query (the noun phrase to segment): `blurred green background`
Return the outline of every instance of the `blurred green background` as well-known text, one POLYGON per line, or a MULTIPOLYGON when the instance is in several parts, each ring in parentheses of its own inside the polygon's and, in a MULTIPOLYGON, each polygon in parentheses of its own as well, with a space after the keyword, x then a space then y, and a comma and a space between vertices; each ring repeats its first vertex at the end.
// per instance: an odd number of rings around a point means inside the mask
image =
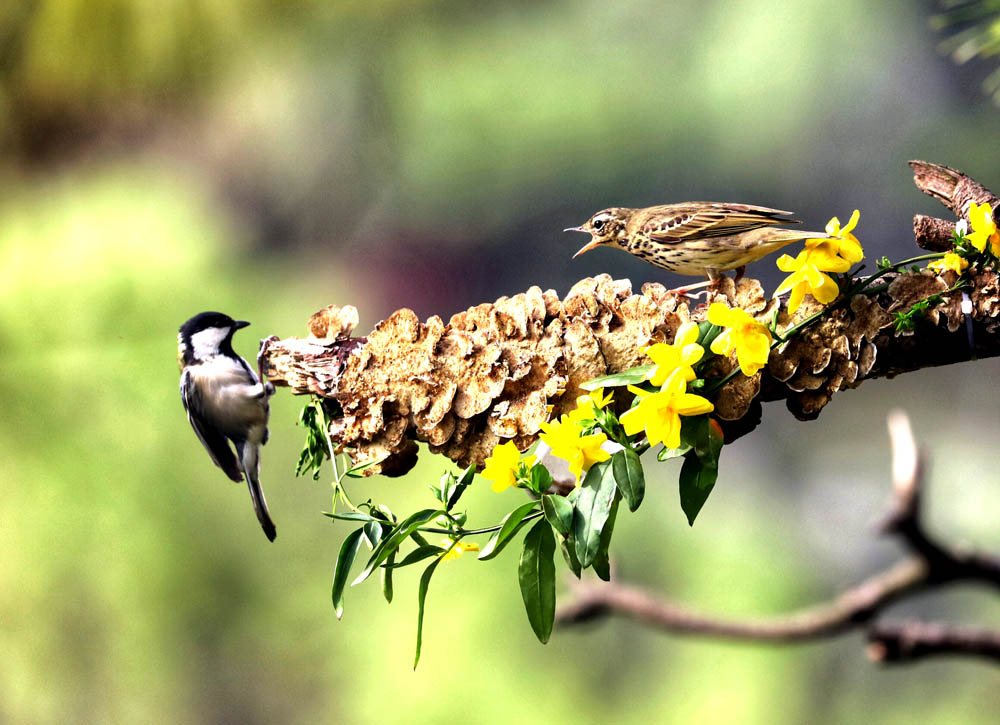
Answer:
MULTIPOLYGON (((787 649, 670 638, 621 622, 556 634, 544 648, 531 634, 517 594, 515 546, 489 564, 467 557, 441 567, 430 590, 422 666, 412 673, 417 572, 402 572, 390 607, 372 583, 349 591, 344 622, 336 622, 328 596, 333 564, 346 527, 327 520, 330 487, 292 475, 303 432, 294 424, 303 399, 276 395, 261 477, 280 533, 273 546, 260 533, 245 491, 214 468, 187 424, 177 393, 176 328, 193 313, 214 308, 254 322, 235 347, 250 359, 261 336, 304 334, 307 316, 329 302, 359 306, 362 333, 400 306, 440 316, 538 284, 564 294, 576 279, 601 272, 643 281, 682 282, 610 249, 569 261, 582 240, 559 232, 603 207, 698 199, 736 201, 793 209, 814 229, 859 207, 868 258, 910 256, 910 215, 941 211, 913 188, 905 161, 919 157, 955 166, 998 189, 1000 115, 978 88, 987 65, 955 66, 938 52, 930 2, 532 2, 196 0, 10 0, 0 6, 0 455, 0 722, 366 722, 911 722, 994 722, 1000 707, 998 672, 970 662, 944 660, 884 671, 865 662, 861 635, 787 649)), ((891 562, 900 549, 870 531, 889 491, 885 412, 904 406, 933 456, 928 504, 932 530, 977 545, 999 547, 1000 476, 996 466, 1000 363, 990 360, 872 383, 838 398, 815 423, 798 424, 778 405, 769 406, 761 429, 725 449, 720 483, 693 530, 677 505, 675 466, 657 467, 643 511, 620 519, 616 533, 619 576, 710 612, 762 615, 820 601, 891 562)), ((1000 607, 988 592, 955 588, 897 609, 896 613, 996 625, 1000 607)), ((404 511, 425 507, 444 462, 424 455, 417 470, 404 480, 367 480, 354 489, 404 511)), ((487 522, 517 500, 481 484, 465 496, 475 521, 487 522)), ((779 274, 766 260, 751 271, 773 285, 779 274)))

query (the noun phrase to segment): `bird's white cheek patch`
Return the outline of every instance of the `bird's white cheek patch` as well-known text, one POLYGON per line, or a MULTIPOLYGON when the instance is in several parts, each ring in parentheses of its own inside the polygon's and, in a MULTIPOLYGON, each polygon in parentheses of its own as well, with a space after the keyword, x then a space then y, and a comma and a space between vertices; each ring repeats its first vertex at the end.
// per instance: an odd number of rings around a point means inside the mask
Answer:
POLYGON ((218 354, 220 344, 226 338, 230 331, 229 327, 211 327, 196 333, 191 336, 191 342, 195 358, 203 360, 214 355, 218 354))

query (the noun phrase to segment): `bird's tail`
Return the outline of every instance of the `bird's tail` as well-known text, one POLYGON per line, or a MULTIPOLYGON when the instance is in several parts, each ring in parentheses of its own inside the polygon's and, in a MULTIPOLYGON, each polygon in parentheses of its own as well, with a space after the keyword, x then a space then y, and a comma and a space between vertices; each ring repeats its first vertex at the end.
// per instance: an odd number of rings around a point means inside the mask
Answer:
POLYGON ((790 244, 811 239, 827 239, 832 237, 824 232, 812 232, 770 227, 754 230, 745 234, 741 240, 741 244, 747 252, 750 261, 759 259, 780 249, 790 244))
POLYGON ((830 235, 824 232, 814 232, 802 231, 791 229, 782 229, 769 227, 759 230, 760 236, 759 243, 764 244, 772 244, 782 246, 798 241, 802 241, 810 239, 826 239, 831 238, 830 235))
POLYGON ((270 541, 274 541, 276 537, 276 528, 269 514, 264 494, 259 481, 259 446, 248 442, 245 442, 237 445, 239 455, 256 515, 266 536, 270 541))

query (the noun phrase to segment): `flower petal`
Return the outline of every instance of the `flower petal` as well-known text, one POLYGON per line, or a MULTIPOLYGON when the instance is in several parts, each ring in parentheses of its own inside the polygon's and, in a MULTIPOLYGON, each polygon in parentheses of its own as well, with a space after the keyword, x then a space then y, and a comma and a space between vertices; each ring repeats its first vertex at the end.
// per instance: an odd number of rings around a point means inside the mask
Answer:
POLYGON ((680 415, 687 416, 699 415, 714 410, 714 406, 712 402, 701 396, 689 393, 678 395, 673 405, 674 410, 680 415))
POLYGON ((799 307, 804 298, 807 286, 804 282, 796 285, 792 290, 788 303, 788 310, 789 314, 793 314, 799 307))
MULTIPOLYGON (((783 293, 792 288, 801 281, 802 275, 800 272, 795 272, 782 281, 781 283, 775 291, 773 296, 775 297, 783 293)), ((783 271, 789 271, 788 269, 783 271)))
POLYGON ((826 305, 833 301, 839 295, 839 288, 835 281, 825 274, 821 274, 821 281, 819 285, 812 287, 811 292, 814 298, 822 304, 826 305))
POLYGON ((699 329, 698 324, 692 321, 689 321, 682 324, 678 329, 675 335, 674 346, 684 347, 697 342, 699 334, 699 329))
POLYGON ((710 347, 711 351, 716 354, 727 356, 731 353, 733 346, 731 340, 731 330, 726 330, 714 339, 710 347))
POLYGON ((692 343, 685 346, 681 351, 681 361, 686 365, 692 365, 700 361, 704 354, 704 349, 699 343, 692 343))
POLYGON ((728 326, 733 324, 732 319, 732 310, 723 303, 712 303, 709 308, 707 314, 708 321, 715 325, 722 327, 728 326))
POLYGON ((840 230, 842 236, 845 236, 851 232, 856 226, 859 220, 860 213, 858 209, 855 209, 852 214, 847 224, 840 230))
POLYGON ((623 426, 627 435, 631 436, 641 432, 644 428, 644 414, 639 407, 634 407, 620 416, 619 420, 623 426))

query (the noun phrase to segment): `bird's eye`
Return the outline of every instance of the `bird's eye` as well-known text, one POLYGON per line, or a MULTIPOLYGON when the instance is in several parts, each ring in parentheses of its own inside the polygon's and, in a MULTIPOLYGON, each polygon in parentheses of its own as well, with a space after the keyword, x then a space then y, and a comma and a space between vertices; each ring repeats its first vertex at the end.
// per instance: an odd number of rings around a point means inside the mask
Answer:
POLYGON ((603 228, 605 224, 605 220, 602 218, 597 218, 591 223, 594 229, 599 232, 603 228))

